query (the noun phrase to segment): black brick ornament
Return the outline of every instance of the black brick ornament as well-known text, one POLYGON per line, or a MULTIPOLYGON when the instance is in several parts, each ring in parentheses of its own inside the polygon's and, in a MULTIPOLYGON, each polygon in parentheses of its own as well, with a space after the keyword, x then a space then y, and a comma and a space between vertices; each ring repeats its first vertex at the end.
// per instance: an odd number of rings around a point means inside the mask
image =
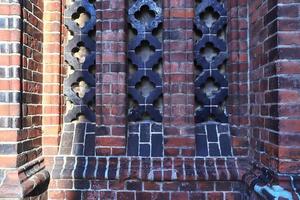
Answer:
POLYGON ((197 123, 195 128, 196 138, 196 156, 207 157, 232 156, 228 118, 226 111, 222 106, 226 103, 226 99, 228 95, 228 81, 225 73, 221 73, 220 66, 225 64, 228 57, 227 50, 226 36, 224 37, 220 37, 220 33, 222 32, 226 35, 227 15, 224 2, 215 0, 203 0, 196 5, 195 12, 195 18, 194 23, 197 30, 194 32, 201 32, 201 36, 196 42, 194 48, 195 65, 201 68, 201 70, 194 81, 196 101, 199 105, 195 112, 195 122, 197 123), (207 85, 211 84, 212 80, 215 88, 206 88, 207 85), (205 51, 207 47, 211 51, 205 51), (211 14, 211 18, 207 17, 211 14))
POLYGON ((152 0, 138 0, 132 4, 128 11, 128 21, 132 27, 132 28, 136 30, 137 34, 128 44, 128 58, 131 62, 131 63, 137 67, 137 71, 131 75, 128 79, 128 93, 130 97, 133 101, 137 102, 138 106, 134 108, 130 108, 128 115, 128 121, 141 121, 144 115, 148 114, 153 121, 158 122, 162 122, 162 116, 159 110, 155 108, 154 103, 161 97, 162 93, 162 77, 158 73, 153 70, 154 66, 159 63, 159 62, 162 57, 162 44, 156 37, 152 35, 152 31, 162 22, 162 9, 158 6, 156 2, 152 0), (151 55, 147 61, 143 61, 141 57, 137 55, 136 50, 145 40, 154 49, 154 53, 151 55), (134 16, 140 11, 143 6, 146 6, 155 14, 154 18, 147 23, 143 23, 134 16), (141 93, 136 87, 142 80, 144 78, 148 78, 150 82, 154 85, 154 89, 153 89, 146 98, 141 93))
POLYGON ((226 26, 227 22, 227 14, 223 4, 215 0, 204 0, 198 4, 195 10, 195 20, 194 22, 197 29, 203 34, 201 38, 196 42, 194 49, 194 53, 196 65, 201 67, 202 71, 195 79, 195 91, 196 101, 202 106, 196 110, 196 114, 195 119, 196 123, 200 123, 208 121, 212 119, 217 122, 226 123, 228 122, 228 118, 226 113, 220 106, 224 101, 225 103, 228 93, 228 82, 225 76, 220 72, 219 67, 221 65, 225 62, 228 56, 227 53, 227 48, 226 41, 218 37, 218 33, 226 26), (203 19, 201 19, 201 15, 204 15, 207 11, 208 8, 211 8, 216 14, 217 12, 218 17, 209 27, 203 19), (203 88, 209 79, 214 79, 215 84, 219 86, 219 89, 210 96, 206 94, 203 88), (208 44, 211 44, 214 48, 218 50, 215 56, 211 60, 207 60, 202 50, 205 49, 208 44))
POLYGON ((77 119, 79 115, 83 115, 87 120, 91 122, 95 122, 95 113, 92 107, 95 101, 95 80, 94 76, 89 69, 95 64, 96 54, 96 43, 89 33, 95 29, 96 21, 96 11, 94 5, 87 0, 83 0, 79 1, 75 1, 66 9, 65 14, 65 24, 69 31, 73 34, 73 38, 67 42, 65 49, 65 62, 75 71, 72 73, 67 75, 64 82, 64 93, 66 97, 73 105, 71 109, 67 111, 64 119, 66 123, 71 122, 77 119), (89 18, 85 23, 83 27, 80 27, 74 20, 74 15, 79 12, 79 10, 83 11, 88 14, 89 18), (76 93, 72 88, 73 84, 77 84, 81 81, 84 81, 89 88, 81 98, 76 93), (84 61, 80 62, 74 55, 74 51, 79 49, 80 47, 84 47, 88 52, 84 57, 84 61))
POLYGON ((156 102, 162 99, 162 87, 163 83, 161 74, 156 71, 156 67, 160 64, 162 57, 163 46, 160 38, 154 35, 155 30, 162 28, 158 25, 162 24, 162 9, 159 3, 153 0, 136 0, 129 5, 128 14, 128 22, 131 28, 134 33, 129 40, 127 54, 128 59, 135 69, 131 72, 128 73, 127 92, 130 100, 134 105, 129 105, 128 118, 127 156, 159 157, 163 156, 163 141, 162 114, 160 108, 156 107, 156 102), (147 56, 138 52, 147 46, 148 47, 148 52, 151 48, 151 55, 146 59, 147 56), (145 85, 145 80, 152 86, 150 90, 143 91, 145 85), (151 17, 146 17, 150 12, 151 17), (138 87, 142 85, 142 89, 138 87), (149 92, 146 94, 143 92, 149 92))

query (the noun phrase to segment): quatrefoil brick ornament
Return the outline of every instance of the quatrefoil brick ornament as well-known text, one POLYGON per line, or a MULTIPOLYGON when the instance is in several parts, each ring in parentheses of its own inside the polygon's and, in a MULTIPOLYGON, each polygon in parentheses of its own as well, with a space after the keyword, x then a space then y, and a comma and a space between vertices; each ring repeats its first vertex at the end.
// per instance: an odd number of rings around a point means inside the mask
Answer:
POLYGON ((195 45, 194 49, 194 53, 196 64, 200 66, 204 69, 211 69, 212 67, 216 67, 214 60, 223 60, 227 59, 226 46, 226 42, 220 39, 216 36, 212 35, 204 35, 195 45), (212 44, 214 47, 220 51, 211 61, 206 59, 204 55, 201 53, 201 49, 205 48, 206 44, 208 44, 208 43, 212 44))
POLYGON ((129 121, 142 121, 144 115, 148 115, 150 119, 156 122, 162 122, 162 116, 159 109, 155 108, 155 103, 162 95, 162 78, 160 74, 154 71, 154 68, 162 58, 162 45, 158 38, 153 35, 152 31, 162 23, 162 10, 154 0, 136 0, 131 6, 128 11, 128 21, 133 29, 137 30, 137 34, 129 41, 127 54, 128 58, 137 70, 128 76, 128 95, 132 100, 138 104, 135 107, 129 108, 128 117, 129 121), (137 85, 140 84, 143 78, 147 78, 153 85, 154 89, 146 97, 137 89, 137 85), (137 49, 143 48, 145 44, 152 50, 145 59, 144 54, 139 54, 137 49), (153 13, 146 19, 142 20, 142 17, 137 16, 145 14, 149 12, 153 13))
POLYGON ((163 143, 162 108, 162 76, 159 72, 162 67, 161 63, 162 57, 162 39, 154 33, 158 30, 161 30, 160 24, 162 23, 162 9, 159 1, 149 0, 135 0, 129 6, 127 19, 129 24, 130 30, 133 34, 129 34, 127 57, 130 62, 128 75, 127 90, 129 100, 128 117, 127 154, 129 156, 159 157, 163 156, 163 143))
POLYGON ((128 18, 129 22, 134 29, 139 33, 150 32, 157 28, 160 23, 162 23, 162 9, 158 6, 156 2, 152 0, 138 0, 129 8, 128 13, 128 18), (146 23, 144 23, 140 20, 136 18, 136 14, 141 11, 142 7, 146 7, 151 11, 154 13, 154 18, 149 21, 146 23))
POLYGON ((76 33, 84 34, 88 34, 89 32, 93 30, 96 23, 96 11, 94 5, 88 2, 90 1, 86 0, 79 0, 81 1, 76 0, 73 4, 65 10, 65 24, 68 28, 70 30, 76 33), (83 24, 83 26, 79 26, 81 25, 74 19, 74 15, 78 15, 79 18, 81 14, 85 14, 87 18, 83 24))
POLYGON ((226 34, 227 16, 225 7, 226 1, 210 0, 203 0, 197 3, 196 2, 195 15, 194 23, 196 28, 195 33, 202 32, 195 44, 194 49, 195 65, 201 69, 195 80, 195 99, 198 105, 197 109, 195 111, 195 120, 196 124, 195 128, 196 140, 196 156, 204 157, 209 156, 232 156, 232 151, 230 139, 230 132, 226 110, 226 99, 228 95, 228 81, 226 75, 226 61, 228 57, 227 51, 226 34))
POLYGON ((139 108, 137 109, 132 109, 132 110, 129 114, 129 120, 132 121, 138 121, 142 119, 144 113, 146 113, 150 115, 154 121, 158 122, 162 122, 162 117, 159 111, 160 110, 155 109, 153 105, 156 100, 162 95, 162 84, 161 79, 158 74, 152 71, 145 71, 145 74, 143 71, 139 71, 134 74, 134 75, 128 82, 128 92, 131 97, 136 101, 137 101, 139 108), (154 86, 154 88, 151 92, 150 91, 148 96, 144 97, 140 91, 136 88, 136 85, 141 81, 143 77, 147 77, 152 82, 154 86))
POLYGON ((200 3, 199 3, 195 10, 195 19, 194 23, 198 30, 202 31, 203 34, 217 34, 217 32, 223 28, 227 23, 227 13, 224 7, 221 3, 216 0, 204 0, 200 3), (201 19, 201 15, 204 15, 208 8, 210 8, 219 15, 217 19, 213 22, 211 26, 208 26, 205 20, 201 19))
POLYGON ((95 103, 95 79, 94 74, 91 72, 90 67, 95 65, 96 53, 96 42, 89 33, 95 30, 96 20, 96 13, 94 5, 87 0, 76 0, 65 10, 65 24, 67 28, 73 35, 71 39, 66 41, 65 51, 64 55, 66 64, 72 68, 73 73, 67 75, 64 81, 64 94, 69 102, 71 102, 72 106, 65 115, 64 119, 66 123, 76 120, 79 116, 83 116, 87 120, 91 122, 95 122, 96 116, 92 105, 95 103))
POLYGON ((129 43, 128 48, 128 58, 131 60, 132 64, 136 65, 140 70, 152 70, 153 66, 154 66, 158 63, 162 56, 162 45, 160 41, 150 33, 146 33, 148 34, 138 35, 129 43), (154 52, 145 62, 138 54, 137 56, 136 50, 143 41, 147 41, 152 48, 153 46, 154 52))
POLYGON ((195 79, 195 91, 196 101, 201 105, 196 111, 195 119, 196 123, 200 123, 210 121, 212 120, 223 123, 228 123, 228 118, 226 112, 221 105, 225 103, 228 93, 228 82, 225 75, 220 72, 219 68, 226 60, 228 58, 226 41, 222 38, 218 36, 219 31, 224 31, 227 21, 227 15, 223 3, 219 2, 216 0, 203 0, 196 6, 195 13, 195 18, 194 23, 197 30, 201 31, 202 35, 196 43, 194 47, 194 52, 195 62, 197 66, 201 67, 202 71, 195 79), (214 80, 211 87, 218 87, 218 90, 208 94, 208 90, 204 90, 203 88, 209 80, 214 80))

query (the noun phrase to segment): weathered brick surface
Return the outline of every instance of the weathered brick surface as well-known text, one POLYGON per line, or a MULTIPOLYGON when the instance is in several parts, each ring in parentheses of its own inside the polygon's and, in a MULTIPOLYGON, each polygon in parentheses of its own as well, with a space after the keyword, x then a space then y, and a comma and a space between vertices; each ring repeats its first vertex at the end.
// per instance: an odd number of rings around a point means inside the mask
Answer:
MULTIPOLYGON (((203 87, 194 82, 203 70, 195 63, 196 55, 205 56, 205 49, 201 48, 199 54, 194 54, 195 45, 205 34, 200 34, 194 23, 196 6, 207 1, 177 0, 154 1, 162 8, 162 22, 157 31, 146 31, 160 41, 162 53, 161 64, 154 69, 162 80, 161 84, 155 80, 155 88, 162 87, 161 103, 154 104, 161 114, 161 120, 152 116, 152 122, 143 117, 133 121, 130 114, 132 103, 128 95, 129 89, 139 88, 139 84, 130 83, 134 57, 139 51, 127 45, 135 38, 134 27, 128 24, 127 11, 135 1, 60 1, 56 0, 36 1, 23 1, 23 5, 14 0, 0 0, 0 197, 22 197, 26 195, 39 199, 179 199, 260 199, 252 190, 257 181, 262 184, 279 185, 288 190, 296 200, 300 188, 299 171, 299 93, 299 56, 300 5, 297 0, 253 0, 215 0, 214 6, 221 4, 227 9, 227 30, 225 39, 220 33, 209 32, 210 37, 217 37, 226 40, 226 48, 217 53, 228 53, 225 70, 228 81, 228 96, 226 100, 226 121, 209 116, 209 122, 198 121, 208 116, 195 116, 195 111, 203 106, 195 96, 203 87), (80 29, 76 24, 85 11, 91 12, 85 25, 80 29), (42 188, 49 177, 45 167, 51 172, 51 178, 47 194, 42 188), (89 32, 92 28, 96 17, 96 32, 89 32), (82 46, 88 49, 86 56, 82 46)), ((213 12, 211 18, 225 17, 224 13, 213 12)), ((227 90, 227 85, 221 85, 221 90, 227 90)), ((207 20, 206 15, 202 14, 199 18, 207 20)), ((212 107, 222 106, 209 102, 212 107)), ((135 17, 140 18, 139 13, 135 13, 135 17)), ((139 107, 145 106, 139 101, 139 107)), ((209 7, 205 12, 211 12, 209 7)))
MULTIPOLYGON (((222 182, 218 181, 208 182, 154 182, 128 181, 121 183, 117 181, 94 181, 90 182, 86 180, 82 184, 88 184, 90 189, 83 191, 70 190, 66 191, 52 190, 49 195, 49 199, 70 199, 75 197, 78 199, 115 199, 120 200, 129 199, 127 200, 135 199, 139 200, 146 199, 153 200, 157 199, 168 200, 177 200, 216 199, 226 199, 230 200, 247 199, 245 194, 246 188, 241 182, 222 182), (211 192, 212 188, 216 188, 216 191, 211 192), (148 185, 152 185, 151 189, 148 185)), ((67 184, 65 180, 60 180, 52 183, 54 185, 62 185, 67 184)))
MULTIPOLYGON (((31 192, 36 192, 35 190, 38 185, 44 185, 49 178, 49 174, 45 169, 44 160, 42 157, 42 110, 43 58, 42 54, 43 50, 43 2, 39 1, 26 1, 23 5, 17 1, 0 1, 0 37, 1 54, 0 69, 1 85, 0 89, 1 103, 0 119, 1 123, 1 143, 0 147, 1 177, 0 196, 8 198, 21 198, 27 195, 31 192)), ((40 195, 44 192, 40 190, 40 195)))
POLYGON ((297 192, 297 178, 293 178, 299 173, 299 158, 297 155, 299 151, 299 140, 297 137, 299 130, 299 124, 297 108, 299 103, 297 87, 299 76, 297 70, 293 67, 299 64, 299 53, 298 55, 300 41, 298 36, 300 8, 299 2, 295 1, 255 1, 249 8, 249 17, 250 65, 249 69, 250 81, 250 114, 251 136, 250 140, 251 150, 251 155, 255 162, 272 170, 275 174, 276 180, 274 184, 278 184, 291 191, 297 192), (276 173, 283 173, 284 175, 276 173))

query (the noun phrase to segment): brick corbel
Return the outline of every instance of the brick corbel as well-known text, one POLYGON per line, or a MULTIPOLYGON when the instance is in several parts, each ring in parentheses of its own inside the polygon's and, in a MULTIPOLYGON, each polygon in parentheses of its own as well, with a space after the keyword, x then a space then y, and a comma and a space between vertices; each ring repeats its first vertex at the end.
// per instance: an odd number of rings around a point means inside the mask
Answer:
POLYGON ((22 166, 17 169, 11 170, 7 170, 6 174, 0 186, 0 194, 1 198, 18 199, 22 199, 27 196, 30 196, 31 192, 33 195, 37 192, 34 190, 38 190, 39 194, 43 189, 43 188, 47 188, 49 182, 50 176, 49 172, 45 168, 44 163, 43 165, 44 159, 42 158, 38 158, 22 166))

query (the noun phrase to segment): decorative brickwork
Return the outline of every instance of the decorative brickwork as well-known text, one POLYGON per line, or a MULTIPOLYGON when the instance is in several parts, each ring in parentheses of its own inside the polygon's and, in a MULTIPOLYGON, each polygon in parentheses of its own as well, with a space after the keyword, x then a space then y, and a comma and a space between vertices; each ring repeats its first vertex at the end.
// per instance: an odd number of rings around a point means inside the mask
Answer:
POLYGON ((227 36, 226 28, 227 24, 227 12, 223 1, 205 0, 195 4, 195 18, 194 22, 195 26, 195 31, 196 43, 194 49, 195 64, 199 72, 197 75, 195 82, 195 90, 196 102, 199 103, 199 108, 196 108, 195 120, 197 124, 195 129, 196 135, 196 156, 231 156, 232 154, 231 150, 230 133, 226 108, 226 99, 228 95, 227 67, 226 62, 228 57, 226 40, 227 36))
POLYGON ((47 195, 43 187, 46 188, 49 180, 49 173, 45 168, 44 158, 42 156, 42 105, 43 63, 42 55, 43 45, 43 2, 37 2, 29 0, 24 4, 14 0, 0 0, 0 104, 0 135, 1 139, 0 150, 0 198, 23 198, 33 193, 45 198, 47 195))
POLYGON ((195 90, 197 103, 200 103, 200 108, 196 110, 196 122, 199 123, 207 121, 211 119, 220 122, 225 123, 228 121, 226 111, 221 107, 225 100, 228 94, 228 83, 226 77, 222 72, 222 67, 226 67, 227 51, 227 45, 225 40, 226 36, 227 13, 222 1, 221 3, 215 0, 205 0, 196 5, 195 11, 195 20, 196 32, 200 31, 200 37, 195 45, 194 53, 196 65, 200 68, 200 72, 195 81, 195 90))
POLYGON ((65 118, 65 122, 68 123, 76 120, 80 121, 86 119, 91 122, 95 122, 95 114, 94 110, 95 98, 95 79, 93 73, 95 73, 95 61, 96 57, 95 55, 96 43, 92 37, 96 22, 96 14, 94 6, 88 1, 82 0, 84 1, 75 1, 65 10, 65 23, 69 32, 69 37, 67 41, 65 41, 65 54, 66 66, 68 69, 68 73, 64 83, 64 92, 67 98, 68 105, 65 118), (80 117, 85 119, 79 119, 80 117), (87 18, 89 19, 82 19, 87 18))
POLYGON ((219 124, 217 123, 212 122, 208 123, 202 124, 197 125, 196 130, 195 128, 196 134, 196 155, 199 156, 231 156, 232 154, 231 150, 231 146, 229 130, 229 125, 219 124))
POLYGON ((164 0, 69 0, 63 1, 55 0, 33 1, 0 0, 0 198, 19 199, 107 199, 111 200, 140 199, 184 200, 205 199, 244 199, 299 199, 300 184, 299 173, 299 87, 300 5, 298 0, 164 0))
POLYGON ((144 122, 142 123, 132 123, 128 125, 128 130, 129 134, 128 141, 128 153, 126 153, 130 156, 141 156, 150 157, 148 156, 155 157, 162 156, 163 150, 163 142, 162 129, 162 125, 158 123, 144 122))
POLYGON ((96 20, 96 13, 94 5, 88 1, 74 1, 70 6, 69 4, 65 12, 65 24, 67 28, 68 36, 65 40, 65 66, 67 69, 67 76, 64 82, 64 93, 66 96, 67 107, 66 105, 66 113, 64 119, 64 127, 60 145, 59 154, 74 155, 95 155, 95 124, 92 122, 95 122, 95 75, 96 43, 94 39, 96 20))
POLYGON ((159 32, 162 24, 162 9, 160 3, 152 0, 138 0, 129 5, 128 18, 133 33, 128 44, 128 56, 133 72, 128 72, 128 93, 130 97, 131 104, 129 106, 128 121, 132 122, 128 126, 127 155, 132 156, 163 156, 163 143, 162 124, 153 122, 162 122, 162 105, 155 106, 162 97, 162 79, 161 74, 159 74, 160 63, 162 56, 162 39, 154 35, 154 32, 159 32), (144 48, 149 48, 148 52, 142 52, 144 48), (144 122, 137 122, 142 120, 144 122))

